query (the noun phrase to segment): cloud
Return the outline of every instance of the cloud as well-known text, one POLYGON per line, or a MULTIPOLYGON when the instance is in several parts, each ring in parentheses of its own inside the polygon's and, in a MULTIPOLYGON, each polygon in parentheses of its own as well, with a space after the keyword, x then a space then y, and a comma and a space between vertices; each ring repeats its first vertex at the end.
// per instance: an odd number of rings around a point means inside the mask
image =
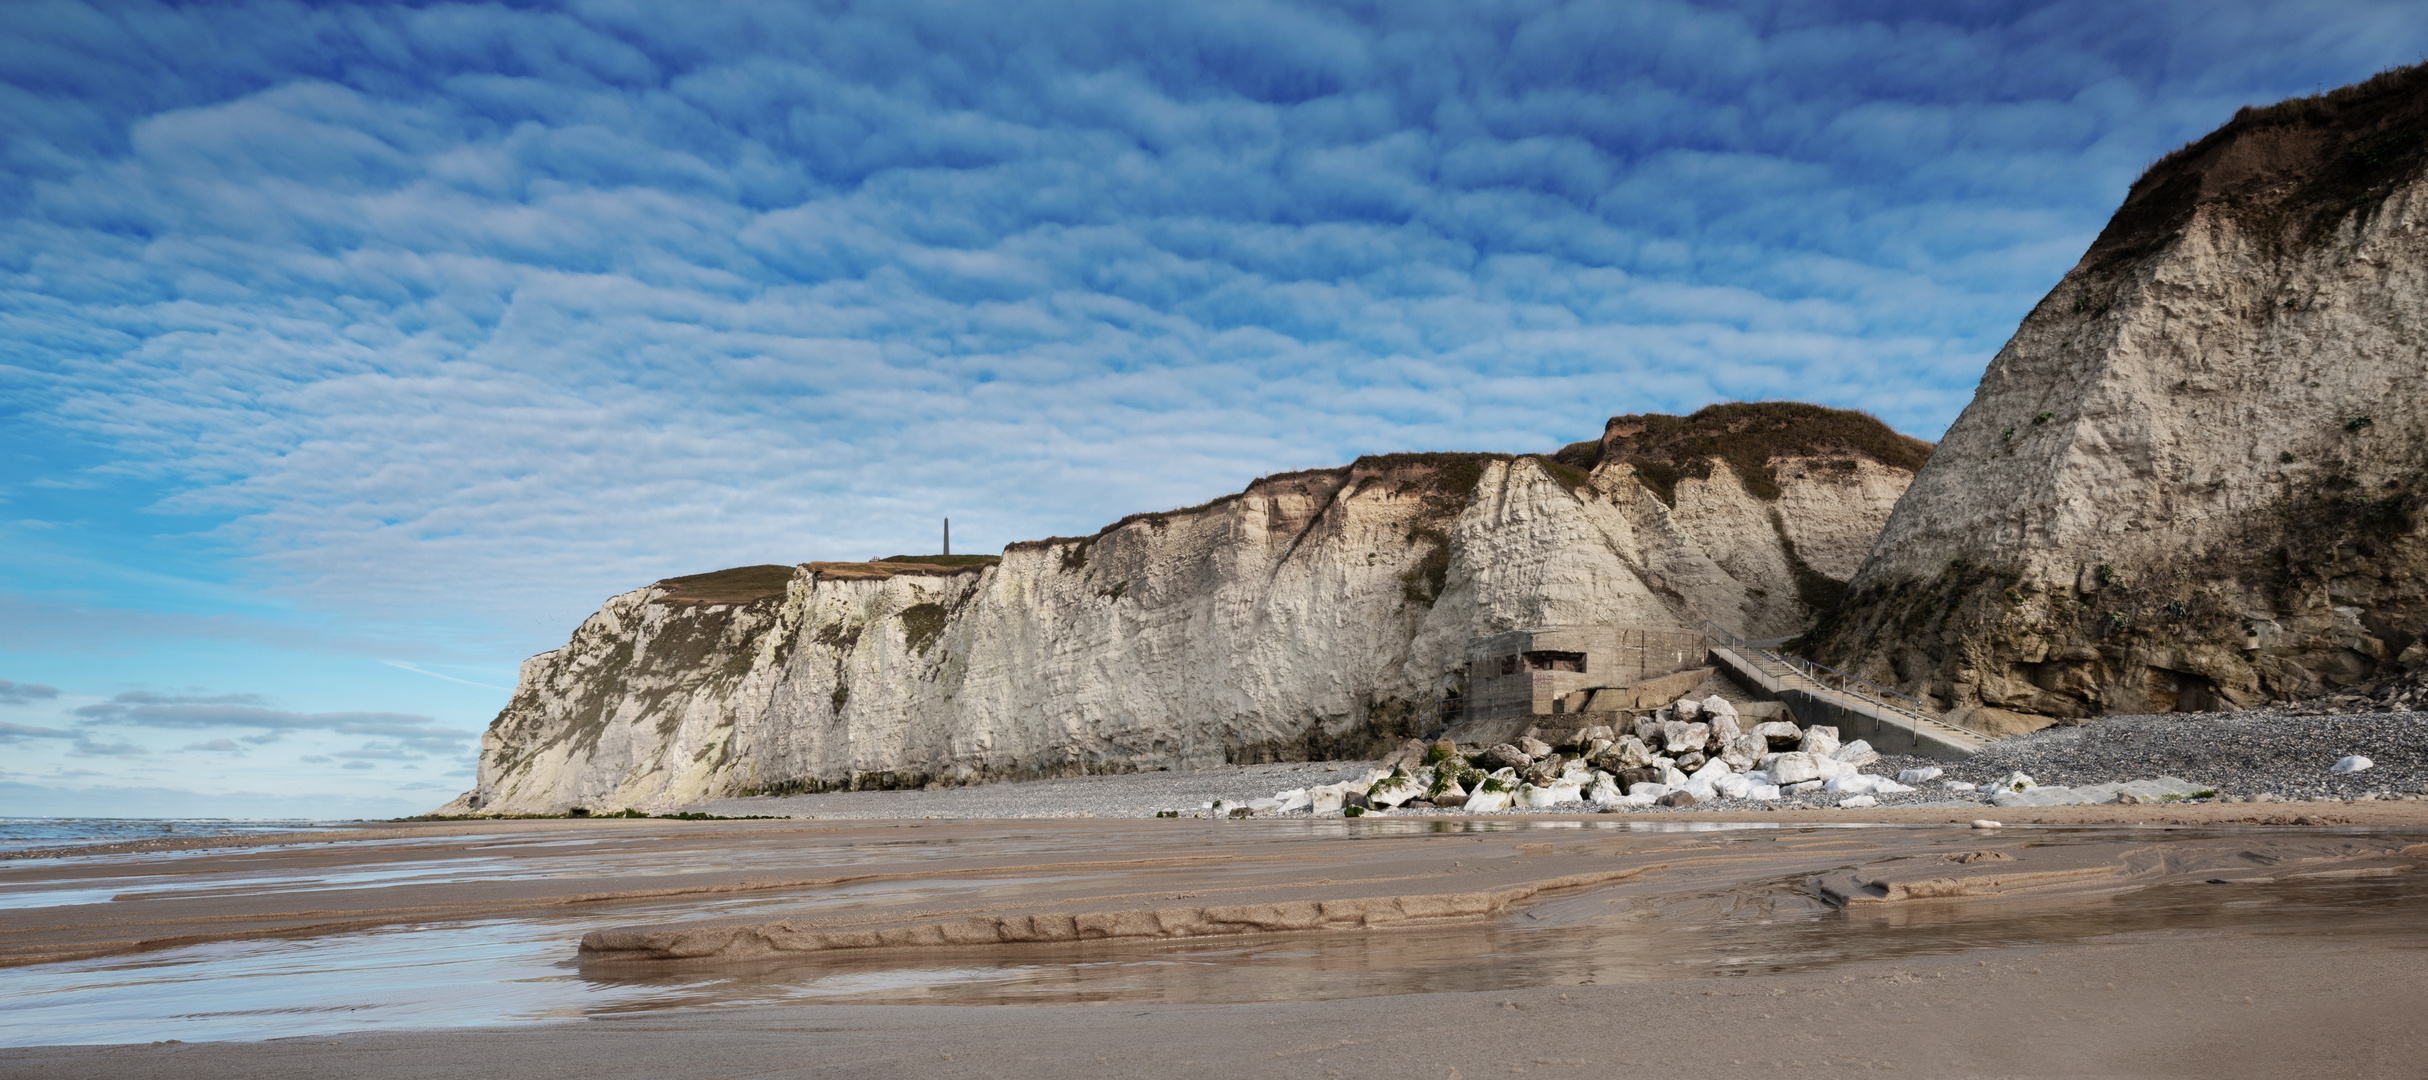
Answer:
POLYGON ((349 761, 340 767, 349 770, 365 770, 377 768, 372 762, 356 760, 358 761, 349 761))
MULTIPOLYGON (((229 3, 133 9, 59 1, 12 11, 0 166, 0 374, 7 386, 0 649, 93 658, 174 641, 242 657, 343 653, 495 692, 477 673, 557 645, 606 594, 717 566, 923 552, 949 514, 966 550, 1093 528, 1130 512, 1197 503, 1267 473, 1402 449, 1542 450, 1593 435, 1607 415, 1781 396, 1866 408, 1925 438, 1942 431, 2020 317, 2074 261, 2145 163, 2255 103, 2410 61, 2428 18, 2416 5, 2197 3, 1912 6, 1541 2, 1478 5, 749 3, 693 7, 229 3)), ((291 713, 264 701, 167 697, 96 705, 95 724, 353 735, 425 753, 460 752, 472 733, 419 711, 291 713)))
POLYGON ((132 784, 75 785, 0 780, 0 816, 191 817, 340 820, 365 818, 384 819, 419 813, 430 808, 430 799, 331 791, 315 792, 236 790, 208 792, 132 784))
POLYGON ((102 757, 119 758, 146 756, 150 752, 139 745, 125 741, 106 741, 79 733, 75 738, 69 754, 76 757, 102 757))
POLYGON ((385 736, 397 740, 390 747, 408 747, 428 754, 460 751, 477 733, 438 725, 430 716, 381 712, 304 713, 265 708, 263 696, 248 693, 195 695, 134 691, 72 710, 87 723, 161 728, 262 728, 265 735, 248 737, 248 742, 268 742, 281 733, 310 730, 355 735, 385 736))
POLYGON ((31 738, 76 738, 76 733, 67 730, 0 722, 0 743, 31 738))
POLYGON ((69 742, 68 754, 78 757, 131 757, 144 755, 149 752, 132 743, 123 741, 112 742, 97 738, 90 732, 0 722, 0 745, 38 740, 60 739, 69 742))
POLYGON ((34 683, 21 684, 0 678, 0 704, 17 705, 29 704, 36 701, 57 699, 59 692, 56 688, 44 684, 34 683))
POLYGON ((244 748, 235 741, 227 738, 219 738, 185 745, 182 749, 186 751, 197 751, 240 754, 244 752, 244 748))

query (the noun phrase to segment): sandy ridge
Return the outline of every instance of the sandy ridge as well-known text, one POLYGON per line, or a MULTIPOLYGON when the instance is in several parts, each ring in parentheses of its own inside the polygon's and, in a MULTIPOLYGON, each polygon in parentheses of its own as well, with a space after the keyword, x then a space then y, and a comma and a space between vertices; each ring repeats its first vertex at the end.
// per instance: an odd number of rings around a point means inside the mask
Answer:
POLYGON ((1326 930, 1360 930, 1489 918, 1542 893, 1617 882, 1668 867, 1658 863, 1623 870, 1561 876, 1503 889, 1451 893, 1092 912, 986 916, 901 927, 866 929, 808 929, 787 921, 703 926, 655 926, 590 932, 581 939, 580 951, 586 958, 614 960, 735 959, 789 953, 889 947, 965 946, 1116 939, 1179 938, 1326 930))

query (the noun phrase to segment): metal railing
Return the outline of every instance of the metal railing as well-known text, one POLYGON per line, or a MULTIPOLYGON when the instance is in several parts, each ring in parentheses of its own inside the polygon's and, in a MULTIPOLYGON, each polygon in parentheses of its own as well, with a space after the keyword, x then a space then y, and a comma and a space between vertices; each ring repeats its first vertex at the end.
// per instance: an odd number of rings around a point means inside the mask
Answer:
POLYGON ((1758 662, 1767 661, 1818 687, 1857 698, 1910 719, 1953 730, 1962 730, 1948 724, 1926 703, 1912 696, 1804 658, 1781 653, 1755 645, 1712 620, 1704 619, 1703 624, 1708 634, 1731 649, 1748 655, 1758 662), (1911 708, 1898 702, 1910 702, 1911 708))

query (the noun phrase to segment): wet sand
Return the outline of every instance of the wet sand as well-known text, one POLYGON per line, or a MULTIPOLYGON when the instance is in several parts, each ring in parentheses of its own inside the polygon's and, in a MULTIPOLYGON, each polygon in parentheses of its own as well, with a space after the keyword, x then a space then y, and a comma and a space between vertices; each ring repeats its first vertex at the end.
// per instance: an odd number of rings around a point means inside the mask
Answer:
POLYGON ((479 1077, 1170 1077, 1174 1078, 1596 1076, 1738 1077, 1767 1071, 1809 1076, 2280 1077, 2419 1077, 2428 1042, 2418 1018, 2427 995, 2416 940, 2395 950, 2350 940, 2157 934, 2096 945, 1854 963, 1815 973, 1280 1003, 1141 1007, 1119 1002, 1077 1007, 833 1006, 695 1010, 528 1029, 390 1033, 256 1043, 0 1050, 0 1066, 13 1076, 474 1078, 479 1077))
POLYGON ((1646 818, 1616 815, 1449 821, 678 822, 637 820, 445 823, 157 852, 0 862, 0 996, 8 1075, 1173 1075, 1603 1073, 1628 1063, 1666 1075, 1721 1075, 1793 1061, 1819 1070, 2062 1075, 2419 1075, 2428 992, 2428 804, 2048 808, 2008 812, 1994 831, 1918 811, 1646 818), (143 1044, 44 1048, 43 1041, 143 1044))

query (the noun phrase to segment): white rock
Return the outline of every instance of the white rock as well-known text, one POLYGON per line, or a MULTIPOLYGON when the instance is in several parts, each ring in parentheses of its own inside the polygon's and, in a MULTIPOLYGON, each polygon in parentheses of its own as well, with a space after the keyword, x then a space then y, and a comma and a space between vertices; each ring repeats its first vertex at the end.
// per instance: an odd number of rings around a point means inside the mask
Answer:
POLYGON ((1946 780, 1941 783, 1942 790, 1950 791, 1977 792, 1977 786, 1968 782, 1959 780, 1946 780))
POLYGON ((1707 747, 1710 737, 1709 724, 1676 722, 1664 728, 1665 750, 1674 754, 1701 752, 1707 747))
POLYGON ((1713 787, 1719 794, 1732 799, 1745 799, 1755 784, 1743 775, 1730 774, 1713 780, 1713 787))
POLYGON ((1814 779, 1795 783, 1781 785, 1782 791, 1789 795, 1800 795, 1818 792, 1822 787, 1825 781, 1818 779, 1814 779))
POLYGON ((1711 781, 1715 781, 1722 777, 1730 775, 1734 772, 1722 759, 1711 759, 1694 771, 1691 778, 1711 781))
POLYGON ((1799 746, 1803 737, 1803 730, 1794 723, 1783 721, 1767 721, 1753 726, 1748 734, 1762 736, 1771 750, 1792 750, 1799 746))
POLYGON ((2357 755, 2350 755, 2341 758, 2331 767, 2331 771, 2338 773, 2352 773, 2366 770, 2373 767, 2374 763, 2369 757, 2357 755))
POLYGON ((1506 790, 1492 790, 1488 784, 1469 794, 1463 809, 1470 813, 1482 813, 1507 809, 1513 804, 1514 792, 1506 790))
POLYGON ((1700 715, 1701 709, 1701 704, 1693 699, 1685 698, 1674 703, 1669 710, 1678 721, 1692 721, 1700 715))
POLYGON ((1834 727, 1815 725, 1804 729, 1798 749, 1805 753, 1825 756, 1839 749, 1838 729, 1834 727))
POLYGON ((1598 773, 1593 784, 1584 794, 1587 801, 1605 805, 1618 803, 1625 798, 1625 793, 1618 788, 1613 777, 1606 773, 1598 773))
POLYGON ((1275 812, 1287 812, 1307 807, 1311 801, 1307 788, 1296 788, 1278 792, 1274 797, 1278 804, 1275 812))
POLYGON ((2023 807, 2081 805, 2090 801, 2070 788, 2059 786, 2038 786, 2022 791, 1999 791, 1991 795, 1992 804, 2001 807, 2023 807))
POLYGON ((1866 740, 1858 740, 1845 744, 1828 754, 1834 760, 1858 767, 1878 761, 1879 755, 1866 740))
POLYGON ((1711 781, 1698 778, 1691 779, 1680 789, 1692 795, 1699 802, 1711 801, 1717 794, 1716 788, 1711 781))
POLYGON ((1842 799, 1837 803, 1840 808, 1857 808, 1874 807, 1879 805, 1878 800, 1869 794, 1860 794, 1842 799))
POLYGON ((1683 786, 1689 781, 1690 777, 1673 765, 1664 764, 1662 783, 1673 790, 1683 786))
POLYGON ((2039 786, 2029 775, 2016 770, 2001 778, 1981 785, 1977 790, 1983 793, 2009 792, 2010 793, 2028 791, 2039 786))
POLYGON ((1253 812, 1260 815, 1280 812, 1283 806, 1282 800, 1273 798, 1250 799, 1245 805, 1253 812))
POLYGON ((1996 829, 2004 827, 2002 822, 1990 819, 1976 819, 1970 823, 1973 829, 1996 829))
POLYGON ((1779 784, 1788 785, 1826 778, 1820 762, 1824 759, 1809 753, 1799 751, 1775 755, 1765 764, 1765 769, 1779 784))
POLYGON ((1353 781, 1318 786, 1308 789, 1310 810, 1316 814, 1327 814, 1342 811, 1346 794, 1355 786, 1353 781))
POLYGON ((1902 784, 1919 784, 1938 779, 1943 775, 1944 770, 1936 765, 1902 770, 1895 779, 1902 784))
POLYGON ((1730 740, 1723 748, 1720 759, 1728 762, 1732 769, 1741 772, 1751 772, 1768 751, 1767 741, 1760 736, 1747 733, 1730 740))
POLYGON ((1540 786, 1533 784, 1525 784, 1518 790, 1516 802, 1520 807, 1534 809, 1550 807, 1563 800, 1559 799, 1558 785, 1548 786, 1540 786))
POLYGON ((1917 789, 1883 777, 1872 786, 1871 793, 1876 794, 1892 794, 1913 792, 1917 789))
POLYGON ((1657 799, 1661 796, 1668 794, 1671 789, 1668 785, 1655 783, 1640 782, 1630 786, 1627 793, 1632 797, 1643 797, 1649 799, 1657 799))
POLYGON ((1873 791, 1882 778, 1859 773, 1848 773, 1829 779, 1824 785, 1823 790, 1831 793, 1862 794, 1873 791))
POLYGON ((1781 798, 1782 794, 1780 787, 1774 784, 1762 783, 1753 783, 1744 797, 1754 801, 1776 801, 1781 798))
POLYGON ((1621 739, 1616 745, 1620 765, 1627 768, 1642 767, 1650 764, 1654 759, 1655 755, 1641 738, 1633 734, 1621 739))
POLYGON ((1367 797, 1373 805, 1385 808, 1395 808, 1424 794, 1424 790, 1413 777, 1403 776, 1386 776, 1371 785, 1367 797))
POLYGON ((1706 697, 1699 702, 1700 711, 1707 720, 1716 723, 1718 718, 1725 718, 1733 724, 1740 717, 1732 703, 1715 694, 1706 697))

